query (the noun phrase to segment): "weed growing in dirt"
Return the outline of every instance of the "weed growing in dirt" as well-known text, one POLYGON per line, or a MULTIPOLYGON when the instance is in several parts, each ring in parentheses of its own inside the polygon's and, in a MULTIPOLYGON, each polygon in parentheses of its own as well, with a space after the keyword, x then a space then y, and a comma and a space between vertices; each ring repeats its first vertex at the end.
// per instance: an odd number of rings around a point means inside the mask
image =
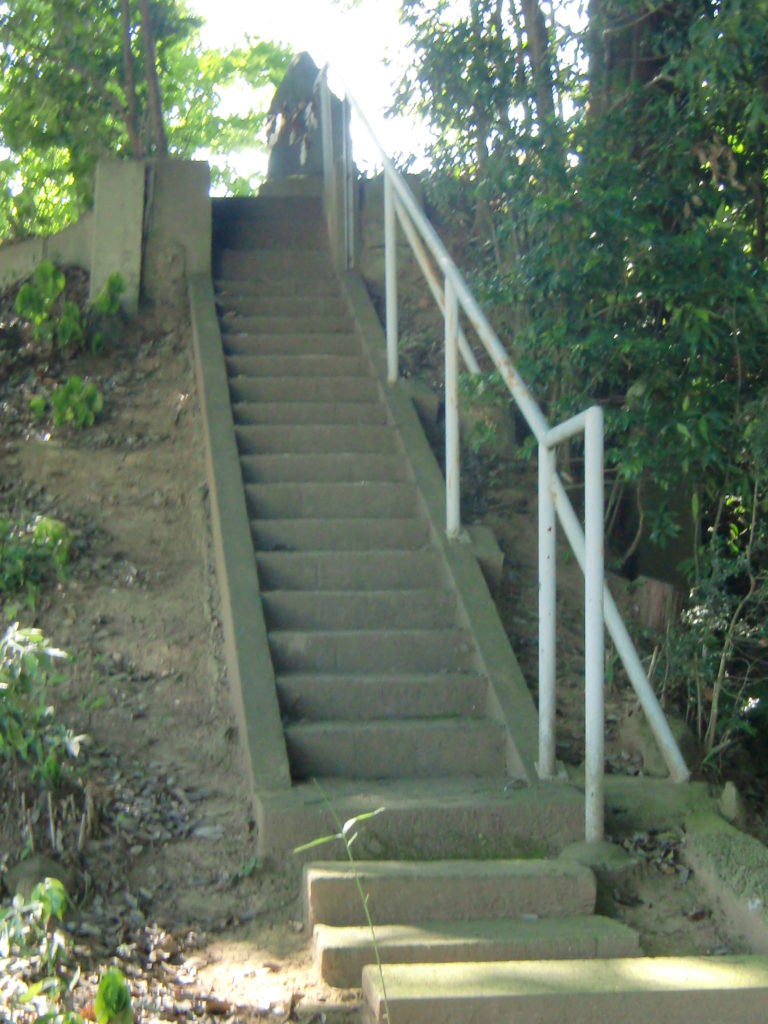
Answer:
POLYGON ((21 628, 16 624, 8 628, 0 641, 0 762, 28 765, 33 778, 44 788, 56 790, 61 784, 64 772, 62 765, 67 758, 77 758, 84 737, 75 735, 54 717, 54 709, 50 702, 50 690, 59 678, 54 664, 67 658, 65 652, 51 646, 38 629, 21 628))
POLYGON ((69 560, 73 534, 61 520, 47 516, 36 516, 29 520, 12 518, 0 516, 0 597, 5 599, 3 609, 6 619, 14 619, 22 607, 33 611, 41 584, 63 577, 69 560))
POLYGON ((65 273, 50 260, 44 260, 37 267, 31 279, 21 286, 16 296, 15 309, 18 316, 29 323, 33 340, 62 350, 66 349, 78 351, 88 346, 93 354, 101 349, 120 312, 120 298, 125 289, 125 281, 119 273, 112 274, 92 303, 83 312, 77 302, 65 297, 66 279, 65 273))
POLYGON ((130 998, 130 993, 122 973, 119 969, 113 967, 108 969, 101 977, 94 1003, 94 1013, 98 1024, 133 1024, 134 1018, 130 998))
POLYGON ((78 375, 72 375, 65 380, 64 384, 56 388, 51 395, 51 402, 53 413, 53 421, 56 426, 68 424, 78 429, 92 426, 103 407, 103 398, 94 382, 85 382, 78 375))
POLYGON ((10 957, 23 969, 0 974, 0 998, 21 1016, 28 1010, 36 1024, 82 1024, 79 1016, 57 1011, 60 1000, 71 988, 77 977, 67 980, 66 963, 68 955, 68 944, 65 932, 55 925, 61 923, 68 903, 67 893, 61 882, 53 878, 46 878, 33 888, 29 901, 17 894, 9 906, 0 911, 0 965, 10 957))
POLYGON ((385 811, 385 807, 380 807, 372 811, 359 814, 342 823, 318 782, 314 781, 337 828, 337 832, 312 840, 295 848, 294 854, 305 852, 330 842, 341 841, 344 847, 347 858, 353 868, 353 876, 370 933, 379 977, 381 983, 387 1023, 391 1022, 381 959, 374 925, 368 905, 368 895, 363 891, 362 883, 356 868, 356 862, 351 848, 359 835, 358 826, 385 811))

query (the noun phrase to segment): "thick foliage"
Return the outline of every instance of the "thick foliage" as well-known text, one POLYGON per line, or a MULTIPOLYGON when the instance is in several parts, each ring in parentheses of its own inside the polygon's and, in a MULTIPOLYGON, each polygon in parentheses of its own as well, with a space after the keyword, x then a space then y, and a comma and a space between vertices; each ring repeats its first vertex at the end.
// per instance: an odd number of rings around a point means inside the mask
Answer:
MULTIPOLYGON (((148 98, 148 81, 137 0, 130 0, 128 41, 130 73, 126 64, 120 0, 15 0, 0 7, 0 238, 57 230, 75 217, 90 201, 94 166, 101 155, 151 155, 153 143, 148 98)), ((165 127, 170 155, 192 157, 199 149, 225 155, 240 147, 256 146, 262 116, 257 103, 245 115, 227 116, 221 112, 222 92, 232 86, 256 88, 279 79, 290 57, 283 48, 271 43, 246 39, 243 46, 224 53, 203 48, 198 37, 199 22, 187 13, 182 0, 153 0, 150 9, 160 90, 165 106, 165 127)), ((234 177, 225 162, 219 174, 223 181, 234 177)))
MULTIPOLYGON (((524 375, 554 420, 598 400, 606 410, 610 496, 607 523, 621 522, 617 509, 639 506, 639 519, 616 545, 620 562, 643 534, 660 546, 686 533, 691 602, 676 640, 679 650, 710 651, 699 659, 682 656, 676 680, 684 699, 691 698, 708 750, 720 749, 739 727, 749 727, 759 709, 766 674, 758 655, 766 600, 765 463, 754 442, 766 432, 768 373, 763 353, 768 316, 765 234, 765 196, 768 172, 768 1, 694 0, 653 6, 639 0, 591 0, 588 21, 579 29, 547 22, 537 0, 468 0, 464 5, 433 0, 405 0, 402 15, 412 29, 418 62, 402 84, 398 102, 427 116, 434 130, 432 200, 443 214, 463 219, 476 244, 467 252, 468 268, 524 375)), ((571 472, 578 473, 578 453, 570 448, 571 472)))

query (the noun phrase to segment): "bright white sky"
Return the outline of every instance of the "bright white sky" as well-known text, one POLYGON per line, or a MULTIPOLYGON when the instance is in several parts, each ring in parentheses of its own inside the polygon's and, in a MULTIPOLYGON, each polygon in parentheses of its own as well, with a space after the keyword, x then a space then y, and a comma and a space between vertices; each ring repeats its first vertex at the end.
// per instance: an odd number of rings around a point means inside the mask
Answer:
MULTIPOLYGON (((220 48, 242 44, 246 35, 288 44, 296 53, 306 49, 320 68, 327 62, 331 68, 331 85, 338 94, 342 90, 334 83, 333 70, 340 74, 369 117, 386 151, 393 155, 419 151, 419 128, 399 120, 385 120, 383 114, 393 97, 393 85, 400 77, 399 71, 406 62, 405 44, 406 34, 398 20, 399 0, 364 0, 352 9, 331 0, 264 0, 260 3, 247 3, 242 0, 188 0, 188 6, 207 21, 203 34, 203 43, 220 48), (392 61, 392 66, 385 67, 385 59, 392 61)), ((357 164, 375 163, 373 152, 365 145, 365 137, 353 124, 353 144, 357 164)))

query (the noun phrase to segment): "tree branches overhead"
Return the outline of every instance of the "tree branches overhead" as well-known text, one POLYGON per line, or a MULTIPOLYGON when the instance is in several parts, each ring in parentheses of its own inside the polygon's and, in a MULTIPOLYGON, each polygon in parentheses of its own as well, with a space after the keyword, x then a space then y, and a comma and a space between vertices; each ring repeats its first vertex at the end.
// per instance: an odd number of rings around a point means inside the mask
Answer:
POLYGON ((94 163, 105 153, 138 157, 189 156, 201 148, 223 153, 253 143, 261 128, 262 113, 255 105, 248 114, 224 116, 219 112, 222 92, 235 83, 255 88, 278 81, 291 55, 275 44, 247 38, 242 46, 226 53, 202 48, 199 37, 200 21, 190 15, 180 0, 17 0, 0 4, 0 151, 7 151, 0 163, 0 237, 55 228, 89 201, 94 163))

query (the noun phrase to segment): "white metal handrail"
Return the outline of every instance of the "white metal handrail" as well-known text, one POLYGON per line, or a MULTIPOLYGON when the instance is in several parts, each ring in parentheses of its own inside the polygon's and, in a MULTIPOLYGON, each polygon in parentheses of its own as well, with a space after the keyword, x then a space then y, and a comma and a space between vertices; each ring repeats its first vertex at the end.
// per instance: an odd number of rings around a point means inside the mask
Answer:
MULTIPOLYGON (((604 625, 608 629, 674 782, 688 781, 689 772, 604 578, 603 410, 597 405, 561 424, 551 427, 445 248, 405 182, 384 151, 358 103, 347 91, 344 103, 355 112, 380 154, 384 177, 384 198, 387 376, 389 384, 396 384, 399 374, 396 226, 399 222, 444 316, 445 332, 446 535, 452 540, 460 536, 460 458, 458 392, 458 359, 461 355, 470 373, 479 373, 479 366, 458 321, 462 310, 500 375, 539 445, 539 756, 536 770, 543 780, 556 776, 555 739, 556 677, 555 554, 555 520, 557 516, 585 577, 585 676, 586 838, 593 841, 603 837, 604 707, 604 625), (555 466, 555 445, 583 430, 585 434, 585 527, 581 526, 555 466), (443 275, 443 289, 429 259, 428 252, 443 275)), ((351 187, 351 147, 345 143, 341 173, 333 151, 330 130, 323 132, 326 209, 332 234, 340 235, 339 225, 330 223, 342 207, 345 213, 344 238, 354 239, 354 204, 346 190, 351 187), (339 179, 345 182, 345 196, 339 197, 339 179)), ((330 113, 330 92, 325 71, 319 81, 322 111, 330 113)), ((346 244, 346 266, 353 266, 353 247, 346 244)))

